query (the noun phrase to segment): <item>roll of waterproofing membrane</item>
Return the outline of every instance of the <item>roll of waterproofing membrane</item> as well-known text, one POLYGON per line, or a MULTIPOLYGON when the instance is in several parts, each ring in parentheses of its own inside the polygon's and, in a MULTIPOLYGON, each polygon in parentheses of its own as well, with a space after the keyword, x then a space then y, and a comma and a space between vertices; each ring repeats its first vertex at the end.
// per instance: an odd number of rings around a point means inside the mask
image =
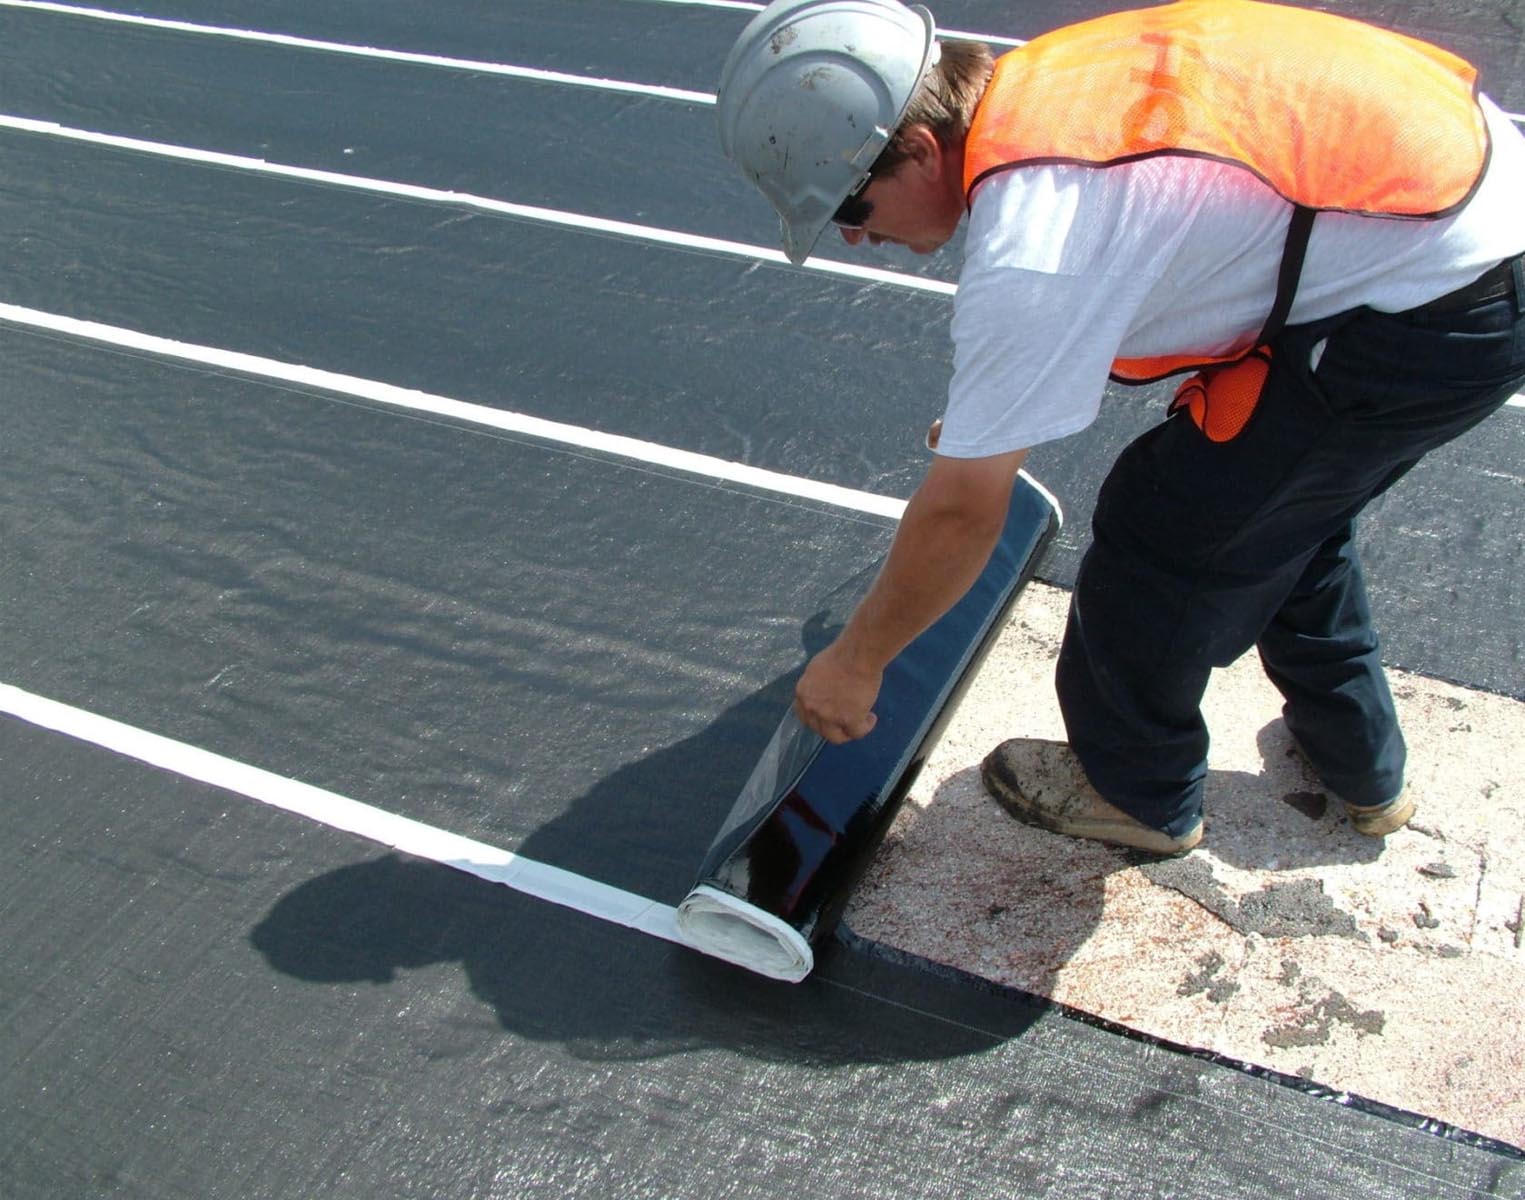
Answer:
POLYGON ((791 711, 787 711, 707 853, 695 885, 677 908, 677 927, 684 940, 697 950, 776 979, 796 982, 808 975, 814 964, 813 947, 833 931, 849 898, 957 704, 1061 522, 1058 507, 1048 493, 1023 474, 1016 483, 1002 535, 981 575, 954 608, 912 643, 887 668, 875 709, 878 721, 867 737, 835 747, 801 725, 791 711))

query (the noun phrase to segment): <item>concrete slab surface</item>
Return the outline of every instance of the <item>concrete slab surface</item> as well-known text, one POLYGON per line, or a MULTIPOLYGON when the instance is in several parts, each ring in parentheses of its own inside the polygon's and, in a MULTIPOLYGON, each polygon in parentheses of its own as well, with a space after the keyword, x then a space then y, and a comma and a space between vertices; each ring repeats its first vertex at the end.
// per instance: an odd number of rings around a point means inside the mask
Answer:
POLYGON ((1409 781, 1420 807, 1410 827, 1381 841, 1357 834, 1292 748, 1276 694, 1252 654, 1214 676, 1205 706, 1212 735, 1204 844, 1185 858, 1151 862, 1127 852, 1042 831, 1011 820, 982 790, 978 767, 987 751, 1006 738, 1064 739, 1052 683, 1068 592, 1037 584, 1027 591, 889 835, 845 919, 855 933, 1170 1041, 1218 1053, 1422 1115, 1517 1146, 1525 1142, 1525 961, 1521 919, 1525 903, 1525 703, 1409 674, 1390 675, 1410 748, 1409 781))

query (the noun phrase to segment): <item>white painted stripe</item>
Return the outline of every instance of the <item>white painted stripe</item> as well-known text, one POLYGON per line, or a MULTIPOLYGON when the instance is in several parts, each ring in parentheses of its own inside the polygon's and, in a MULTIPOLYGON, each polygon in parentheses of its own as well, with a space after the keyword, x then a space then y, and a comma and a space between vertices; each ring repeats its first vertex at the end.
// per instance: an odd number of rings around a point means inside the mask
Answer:
POLYGON ((550 865, 524 858, 505 850, 411 820, 337 794, 0 683, 0 712, 41 727, 323 824, 471 874, 541 900, 653 936, 680 943, 672 907, 550 865))
MULTIPOLYGON (((753 261, 787 264, 781 250, 638 224, 410 184, 276 163, 261 159, 79 129, 12 115, 0 115, 0 128, 134 152, 436 204, 468 208, 513 218, 753 261)), ((954 283, 833 260, 813 258, 802 269, 874 283, 883 283, 911 290, 950 296, 957 290, 954 283)))
MULTIPOLYGON (((1017 38, 991 34, 947 29, 938 26, 936 32, 939 37, 952 40, 980 41, 995 46, 1019 47, 1027 44, 1030 39, 1017 38)), ((750 13, 760 11, 765 5, 754 0, 645 0, 650 3, 662 3, 743 11, 750 13)), ((1525 114, 1505 113, 1513 122, 1525 124, 1525 114)))
MULTIPOLYGON (((523 66, 335 42, 264 31, 209 25, 57 3, 50 0, 0 0, 0 7, 19 8, 191 34, 220 37, 418 65, 475 72, 640 95, 711 106, 717 99, 713 93, 558 72, 523 66)), ((1021 47, 1028 39, 939 28, 936 34, 944 39, 981 41, 991 45, 1021 47)), ((653 3, 668 3, 755 12, 765 6, 750 0, 647 0, 653 3)), ((1504 113, 1514 123, 1525 124, 1525 114, 1504 113)))
MULTIPOLYGON (((0 114, 0 129, 9 129, 197 163, 219 166, 426 202, 472 208, 514 218, 663 244, 683 249, 787 265, 783 252, 754 245, 472 195, 315 169, 273 163, 259 159, 77 129, 21 117, 0 114)), ((957 284, 827 259, 811 258, 801 269, 945 296, 955 295, 957 284)), ((1525 396, 1507 402, 1512 406, 1525 406, 1525 396)))
POLYGON ((24 9, 161 30, 230 39, 423 66, 480 73, 645 96, 702 105, 714 105, 715 97, 712 93, 580 75, 509 64, 387 49, 253 30, 193 23, 49 2, 45 0, 0 0, 0 7, 24 9))
POLYGON ((1027 44, 1027 39, 1021 39, 981 33, 947 29, 938 26, 936 32, 938 37, 945 40, 972 41, 984 42, 993 46, 1019 47, 1027 44))
POLYGON ((751 12, 760 11, 764 5, 753 0, 648 0, 648 2, 659 3, 678 4, 693 7, 702 7, 744 11, 751 12))
MULTIPOLYGON (((693 7, 704 7, 752 12, 760 11, 765 5, 754 0, 647 0, 654 3, 680 4, 693 7)), ((935 30, 938 36, 945 39, 982 41, 994 45, 1020 46, 1026 44, 1025 40, 986 34, 950 30, 939 27, 935 30)))
MULTIPOLYGON (((0 7, 26 9, 163 30, 243 40, 427 66, 470 71, 649 95, 699 104, 714 104, 714 94, 654 85, 647 85, 561 73, 505 64, 365 46, 234 27, 217 26, 52 2, 54 0, 0 0, 0 7)), ((764 6, 744 0, 652 0, 662 2, 754 12, 764 6)), ((955 40, 978 40, 994 45, 1020 46, 1026 43, 1021 39, 940 29, 937 36, 955 40)))
MULTIPOLYGON (((184 161, 248 171, 411 200, 471 208, 513 218, 595 233, 624 237, 700 252, 784 265, 788 262, 780 250, 677 231, 409 184, 275 163, 260 159, 73 128, 29 118, 0 114, 0 128, 47 136, 184 161)), ((956 293, 956 283, 814 257, 798 269, 950 297, 956 293)), ((1524 395, 1509 400, 1509 406, 1525 407, 1524 395)))
POLYGON ((370 380, 239 352, 181 342, 132 330, 1 303, 0 321, 181 361, 357 398, 388 406, 438 416, 760 490, 894 519, 903 515, 905 500, 807 479, 645 441, 370 380))

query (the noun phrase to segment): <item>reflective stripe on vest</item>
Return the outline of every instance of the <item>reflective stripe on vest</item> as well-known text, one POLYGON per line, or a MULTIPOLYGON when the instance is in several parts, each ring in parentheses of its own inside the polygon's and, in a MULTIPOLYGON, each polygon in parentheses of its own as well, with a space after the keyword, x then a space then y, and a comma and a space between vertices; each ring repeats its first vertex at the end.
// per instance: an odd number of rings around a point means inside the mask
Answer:
MULTIPOLYGON (((964 185, 970 202, 979 182, 1002 169, 1051 163, 1109 166, 1167 153, 1206 157, 1247 168, 1299 209, 1434 219, 1462 207, 1480 181, 1490 147, 1485 120, 1475 98, 1476 71, 1460 58, 1426 43, 1329 14, 1248 0, 1181 0, 1161 7, 1111 14, 1040 37, 1001 58, 974 117, 965 148, 964 185)), ((1116 361, 1113 376, 1124 382, 1145 381, 1220 359, 1200 355, 1116 361)))

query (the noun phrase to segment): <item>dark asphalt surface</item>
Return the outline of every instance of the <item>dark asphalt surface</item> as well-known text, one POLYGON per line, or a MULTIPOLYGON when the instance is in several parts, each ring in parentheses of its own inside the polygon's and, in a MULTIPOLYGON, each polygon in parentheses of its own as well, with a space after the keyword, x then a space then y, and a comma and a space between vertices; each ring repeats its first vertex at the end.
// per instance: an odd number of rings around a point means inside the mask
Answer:
MULTIPOLYGON (((0 1193, 29 1197, 1018 1196, 1525 1196, 1520 1161, 1073 1021, 1061 1013, 855 945, 835 947, 805 985, 781 986, 8 719, 0 719, 0 1129, 0 1193)), ((0 325, 7 421, 0 443, 0 680, 672 903, 679 898, 786 701, 793 673, 828 632, 889 541, 887 522, 471 428, 0 325)), ((898 289, 0 130, 0 301, 329 369, 897 496, 914 489, 948 372, 947 302, 898 289)), ((772 245, 772 219, 716 152, 707 108, 177 34, 0 6, 0 113, 772 245)), ((1367 520, 1365 548, 1391 660, 1435 676, 1525 696, 1520 578, 1522 411, 1510 409, 1424 465, 1367 520)), ((745 13, 642 1, 168 3, 119 10, 708 90, 745 13)), ((1090 499, 1112 455, 1162 409, 1155 393, 1112 396, 1092 431, 1034 456, 1031 468, 1064 502, 1068 524, 1043 576, 1067 584, 1086 540, 1090 499)), ((1525 109, 1517 4, 1334 6, 1434 37, 1476 58, 1505 108, 1525 109)), ((1107 5, 960 3, 937 9, 943 26, 1024 36, 1107 5)), ((914 264, 887 251, 862 260, 951 279, 953 254, 914 264)))

